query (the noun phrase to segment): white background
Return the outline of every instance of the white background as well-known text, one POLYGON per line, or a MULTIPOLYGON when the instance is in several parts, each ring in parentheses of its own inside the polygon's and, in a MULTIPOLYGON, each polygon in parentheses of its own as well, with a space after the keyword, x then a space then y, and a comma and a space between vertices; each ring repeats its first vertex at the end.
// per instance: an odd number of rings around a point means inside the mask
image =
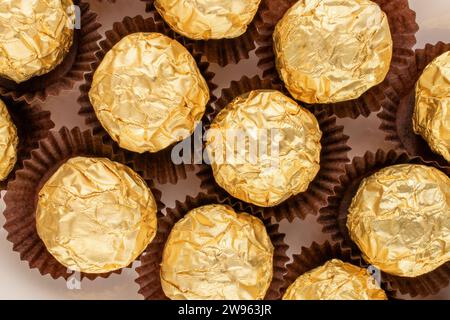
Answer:
MULTIPOLYGON (((64 279, 54 280, 49 276, 41 276, 36 269, 30 270, 27 263, 20 260, 19 255, 12 250, 12 244, 6 240, 6 232, 0 228, 0 299, 143 299, 137 292, 139 287, 134 281, 137 275, 133 269, 126 269, 119 275, 114 274, 107 279, 98 279, 92 282, 88 280, 83 281, 81 290, 68 290, 64 279)), ((438 41, 450 42, 450 0, 410 0, 410 5, 417 13, 417 19, 420 29, 417 35, 417 48, 423 48, 426 43, 434 43, 438 41)), ((339 120, 339 123, 345 126, 345 133, 351 137, 350 144, 353 149, 350 154, 350 158, 363 155, 366 150, 374 151, 378 148, 389 149, 389 144, 384 141, 384 135, 378 130, 379 122, 378 117, 374 114, 367 119, 362 118, 355 120, 339 120)), ((292 223, 281 222, 281 231, 287 234, 286 240, 290 247, 288 254, 296 253, 300 251, 301 246, 309 246, 313 240, 320 243, 329 238, 321 232, 321 227, 316 221, 316 217, 311 216, 304 220, 296 220, 292 223)), ((117 0, 115 4, 111 4, 105 0, 101 2, 97 0, 88 0, 91 5, 91 9, 99 14, 99 19, 103 26, 101 32, 111 29, 113 22, 122 20, 124 16, 134 16, 140 14, 146 16, 144 3, 139 0, 117 0)), ((58 97, 52 97, 45 103, 45 108, 52 111, 52 118, 58 128, 64 125, 70 127, 78 126, 85 128, 82 118, 77 115, 79 107, 76 102, 79 95, 77 88, 72 91, 63 93, 58 97)), ((255 57, 253 53, 252 59, 221 69, 215 66, 216 77, 214 81, 222 87, 227 86, 230 80, 238 80, 244 71, 249 75, 254 75, 256 68, 255 57)), ((196 194, 197 190, 193 185, 194 176, 188 181, 180 182, 176 187, 171 185, 163 187, 163 200, 169 207, 173 205, 175 200, 183 200, 188 190, 191 196, 196 194)), ((440 299, 450 299, 450 288, 443 290, 433 298, 440 299)), ((0 213, 0 225, 4 225, 4 217, 0 213)), ((4 211, 4 203, 0 201, 0 212, 4 211)), ((134 267, 140 263, 136 262, 134 267)))

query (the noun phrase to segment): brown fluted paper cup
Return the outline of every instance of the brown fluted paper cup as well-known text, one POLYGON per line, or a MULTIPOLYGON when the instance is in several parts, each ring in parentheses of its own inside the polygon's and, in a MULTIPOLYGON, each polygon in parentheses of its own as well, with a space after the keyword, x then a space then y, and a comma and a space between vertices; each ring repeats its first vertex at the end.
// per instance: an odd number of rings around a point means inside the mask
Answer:
MULTIPOLYGON (((416 22, 416 13, 409 8, 408 0, 374 0, 387 15, 394 45, 393 54, 391 65, 388 75, 382 83, 370 89, 359 98, 354 100, 330 104, 320 105, 326 108, 328 112, 336 115, 341 118, 347 117, 354 118, 361 116, 368 117, 371 113, 379 110, 381 102, 388 98, 386 95, 393 90, 402 90, 408 81, 415 66, 414 53, 412 49, 416 42, 415 34, 419 28, 416 22)), ((279 79, 276 81, 283 82, 279 78, 275 63, 275 59, 272 36, 276 25, 290 7, 298 1, 295 0, 268 0, 267 7, 261 15, 263 18, 263 24, 259 31, 256 41, 259 46, 256 53, 259 58, 258 64, 265 77, 279 79)))
MULTIPOLYGON (((152 18, 145 19, 141 16, 137 16, 133 18, 125 17, 122 22, 114 23, 113 29, 106 32, 106 38, 100 42, 101 50, 96 53, 95 57, 95 61, 92 65, 92 71, 85 75, 85 83, 79 87, 81 94, 78 101, 81 106, 79 114, 83 116, 87 125, 91 127, 95 134, 100 134, 106 139, 111 140, 108 134, 102 126, 97 117, 89 98, 89 91, 91 87, 94 74, 107 52, 124 37, 130 34, 138 32, 157 32, 165 35, 178 41, 186 47, 191 53, 196 61, 198 66, 208 85, 211 95, 211 101, 216 100, 212 93, 217 86, 212 83, 213 73, 209 71, 209 63, 201 61, 201 55, 195 53, 191 44, 187 43, 161 21, 156 21, 152 18)), ((156 179, 160 184, 171 183, 175 184, 180 179, 185 179, 188 172, 193 170, 193 165, 187 164, 175 165, 171 158, 172 147, 169 147, 157 153, 145 153, 141 155, 128 151, 124 150, 125 156, 129 159, 133 159, 138 167, 149 176, 144 178, 156 179)), ((120 148, 117 144, 113 143, 115 149, 120 148)))
POLYGON ((98 50, 98 46, 97 42, 101 37, 98 31, 101 25, 97 21, 97 14, 89 10, 89 4, 80 0, 74 0, 74 4, 79 6, 81 15, 80 29, 75 29, 73 45, 63 61, 53 70, 46 74, 32 78, 22 83, 18 84, 13 81, 4 78, 0 78, 0 95, 8 97, 15 101, 24 101, 30 104, 40 101, 44 101, 50 96, 57 96, 62 90, 69 90, 73 88, 76 82, 82 80, 85 73, 90 71, 90 65, 94 60, 94 53, 98 50))
MULTIPOLYGON (((344 172, 345 164, 349 162, 347 154, 350 148, 347 144, 348 138, 343 132, 343 127, 336 124, 336 118, 328 115, 323 109, 317 108, 310 109, 318 120, 320 128, 323 134, 321 142, 322 147, 320 159, 321 168, 315 178, 310 184, 308 190, 293 197, 274 207, 268 208, 255 208, 255 210, 262 210, 265 218, 273 217, 278 221, 285 219, 291 221, 296 217, 303 219, 309 214, 317 214, 322 207, 326 206, 328 197, 333 194, 333 189, 339 183, 339 178, 344 172)), ((236 97, 252 90, 263 89, 272 89, 280 91, 287 94, 280 83, 274 83, 268 79, 261 79, 257 76, 251 78, 245 77, 231 83, 230 87, 223 90, 221 96, 216 103, 210 105, 207 111, 206 119, 204 124, 206 131, 216 115, 236 97)), ((211 194, 217 194, 219 198, 223 200, 232 197, 216 183, 210 165, 198 165, 199 169, 198 176, 202 182, 201 187, 211 194)))
MULTIPOLYGON (((6 208, 4 213, 6 220, 4 227, 7 232, 7 239, 13 243, 13 250, 19 253, 21 260, 27 261, 31 269, 37 268, 42 275, 50 275, 53 279, 63 278, 68 279, 73 273, 55 259, 47 250, 37 232, 35 219, 38 194, 42 186, 61 165, 71 158, 78 156, 104 157, 128 166, 143 176, 146 174, 136 169, 132 162, 128 162, 121 151, 114 151, 111 145, 104 143, 100 136, 93 135, 91 131, 81 131, 77 128, 70 130, 63 128, 57 132, 51 131, 46 140, 41 140, 38 148, 32 151, 29 158, 23 162, 23 168, 16 172, 16 178, 8 184, 8 189, 5 198, 6 208)), ((160 191, 154 188, 152 181, 146 180, 154 195, 158 205, 158 216, 162 216, 161 211, 163 207, 160 191)), ((98 277, 108 277, 112 273, 98 274, 86 274, 82 273, 81 276, 92 280, 98 277)), ((119 269, 113 273, 120 273, 119 269)))
MULTIPOLYGON (((236 38, 215 40, 202 40, 198 41, 189 39, 185 37, 185 41, 191 44, 193 48, 193 52, 204 56, 208 62, 217 64, 222 67, 231 64, 236 64, 241 60, 250 58, 249 57, 250 52, 256 48, 255 41, 258 35, 258 30, 262 27, 263 21, 262 16, 271 0, 262 0, 258 11, 253 20, 248 27, 247 31, 242 35, 236 38)), ((155 19, 163 21, 162 18, 156 10, 154 6, 154 0, 140 0, 146 3, 146 11, 154 15, 155 19)))
MULTIPOLYGON (((139 276, 136 280, 140 287, 139 293, 143 295, 146 300, 164 300, 168 299, 164 293, 161 286, 160 271, 160 265, 164 248, 169 235, 175 223, 185 216, 191 210, 209 204, 224 204, 229 205, 238 212, 244 212, 258 216, 260 215, 247 205, 239 201, 231 200, 221 200, 216 196, 202 193, 194 197, 187 197, 184 202, 176 202, 175 208, 167 208, 167 215, 158 221, 159 228, 155 239, 141 258, 142 265, 136 269, 139 276)), ((265 299, 272 300, 280 299, 280 288, 282 284, 282 279, 285 272, 285 264, 289 260, 286 254, 288 247, 284 241, 284 234, 279 233, 279 229, 278 225, 270 223, 270 219, 263 220, 268 234, 274 247, 273 270, 273 276, 271 284, 266 294, 265 299)))
MULTIPOLYGON (((323 265, 328 261, 334 259, 338 259, 340 260, 362 268, 367 268, 368 266, 361 258, 360 256, 356 254, 348 247, 344 247, 339 243, 331 243, 327 241, 325 243, 319 244, 314 241, 310 247, 302 247, 299 254, 294 254, 292 262, 287 265, 287 272, 284 277, 284 282, 281 290, 281 294, 284 295, 286 291, 292 283, 294 283, 299 276, 323 265)), ((396 293, 388 289, 389 284, 381 280, 380 286, 391 299, 396 293)))
MULTIPOLYGON (((423 164, 419 157, 412 158, 404 153, 399 154, 393 151, 387 152, 379 150, 375 153, 367 152, 364 156, 355 158, 352 163, 346 166, 346 172, 340 179, 340 184, 334 190, 335 195, 330 198, 328 206, 322 209, 318 220, 323 226, 323 231, 330 234, 334 240, 343 242, 343 245, 351 248, 357 253, 361 255, 361 252, 355 243, 351 239, 346 225, 348 212, 351 202, 357 191, 360 184, 363 179, 386 167, 398 164, 423 164)), ((445 287, 449 284, 450 276, 450 263, 447 263, 433 271, 418 277, 414 277, 410 278, 391 275, 383 272, 382 276, 392 289, 400 291, 403 294, 409 294, 413 297, 418 296, 426 296, 437 293, 441 289, 445 287)), ((450 170, 444 171, 449 176, 450 170)))
POLYGON ((7 183, 15 178, 15 172, 21 168, 22 163, 29 155, 31 150, 37 147, 40 140, 46 138, 49 131, 55 126, 50 117, 50 112, 42 110, 40 105, 36 104, 31 106, 23 102, 14 102, 9 99, 4 100, 4 101, 12 120, 16 127, 19 140, 19 144, 17 150, 17 159, 15 167, 10 174, 5 180, 0 182, 0 191, 6 189, 7 183))
POLYGON ((378 115, 381 121, 380 129, 385 133, 387 141, 391 141, 395 146, 395 150, 401 150, 406 152, 411 156, 419 156, 425 163, 438 165, 442 167, 449 167, 450 165, 442 156, 432 151, 427 143, 421 136, 414 133, 413 126, 413 116, 415 105, 415 85, 426 66, 439 56, 445 52, 450 51, 450 43, 440 42, 434 45, 427 44, 424 49, 420 49, 416 50, 416 67, 411 77, 406 91, 396 90, 390 92, 387 99, 382 102, 382 110, 378 115))

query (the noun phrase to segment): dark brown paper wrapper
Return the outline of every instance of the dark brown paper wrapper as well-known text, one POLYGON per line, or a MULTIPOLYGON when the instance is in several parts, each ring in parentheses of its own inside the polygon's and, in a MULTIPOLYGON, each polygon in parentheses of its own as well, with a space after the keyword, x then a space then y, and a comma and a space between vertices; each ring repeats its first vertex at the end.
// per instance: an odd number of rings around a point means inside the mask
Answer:
POLYGON ((17 160, 15 166, 5 181, 0 181, 0 191, 5 190, 9 181, 14 179, 16 171, 20 169, 23 161, 29 156, 31 150, 37 147, 40 140, 46 138, 49 131, 55 126, 50 117, 50 112, 42 110, 38 104, 30 106, 23 102, 14 102, 9 99, 5 99, 4 102, 17 129, 17 133, 19 138, 19 142, 17 150, 17 160))
MULTIPOLYGON (((68 279, 73 273, 55 259, 48 251, 37 233, 35 219, 36 208, 39 191, 45 183, 60 166, 72 157, 80 156, 95 157, 104 157, 125 164, 143 176, 145 175, 134 167, 133 162, 128 162, 121 151, 115 152, 111 145, 104 143, 100 137, 93 135, 91 131, 80 131, 79 127, 70 131, 65 127, 56 132, 50 132, 47 139, 40 141, 39 148, 33 150, 29 158, 23 162, 23 168, 16 172, 16 178, 8 184, 8 188, 5 198, 6 208, 4 213, 6 220, 4 227, 8 234, 7 239, 13 243, 13 250, 20 254, 21 260, 27 261, 31 269, 37 268, 42 275, 49 274, 53 279, 63 278, 68 279)), ((154 195, 158 205, 158 218, 162 216, 161 210, 165 207, 161 202, 161 192, 154 188, 152 181, 146 180, 154 195)), ((113 272, 102 274, 89 274, 81 273, 81 277, 92 280, 98 277, 106 278, 113 273, 120 273, 120 269, 113 272)))
MULTIPOLYGON (((148 18, 144 19, 141 15, 133 18, 127 17, 121 22, 114 23, 113 29, 106 32, 106 38, 100 42, 101 50, 95 54, 94 62, 91 67, 92 71, 84 76, 86 82, 80 86, 81 94, 78 101, 81 106, 79 114, 83 116, 87 125, 93 128, 95 134, 100 134, 105 140, 112 140, 97 118, 94 110, 89 98, 89 91, 91 87, 94 73, 108 51, 123 38, 130 34, 138 32, 158 32, 166 35, 178 41, 186 47, 193 55, 202 74, 207 81, 211 96, 211 102, 215 100, 213 92, 217 86, 211 82, 214 75, 209 69, 209 63, 201 61, 201 55, 194 53, 193 49, 191 44, 185 42, 183 38, 178 35, 160 21, 156 22, 153 18, 148 18)), ((180 179, 185 179, 187 176, 187 172, 193 170, 193 166, 188 164, 175 165, 171 159, 172 146, 159 152, 139 154, 124 150, 125 156, 129 159, 133 159, 139 168, 147 174, 145 178, 157 180, 160 184, 171 183, 175 184, 180 179)), ((121 148, 113 141, 114 149, 121 148)))
MULTIPOLYGON (((194 40, 184 37, 185 41, 193 45, 193 52, 203 55, 208 62, 217 64, 222 67, 223 67, 229 64, 237 64, 240 60, 249 58, 249 53, 256 48, 254 39, 256 39, 258 31, 257 30, 261 27, 263 23, 261 14, 266 6, 262 3, 252 22, 245 33, 239 37, 231 39, 209 40, 194 40)), ((154 6, 154 0, 140 0, 146 3, 146 11, 154 15, 155 19, 163 21, 166 26, 169 27, 156 10, 154 6)), ((262 0, 267 2, 273 0, 262 0)))
POLYGON ((73 45, 63 61, 53 70, 46 74, 40 76, 34 77, 29 80, 19 84, 4 78, 0 78, 0 95, 8 97, 15 101, 24 101, 30 104, 40 101, 45 101, 50 96, 56 96, 63 90, 71 90, 76 82, 82 80, 84 73, 90 71, 90 65, 93 61, 93 55, 99 48, 97 42, 101 37, 98 31, 101 25, 97 21, 97 14, 89 10, 89 4, 78 0, 74 0, 74 4, 79 6, 81 10, 81 29, 74 32, 74 38, 73 45))
MULTIPOLYGON (((349 206, 363 179, 386 167, 398 164, 410 163, 415 164, 424 164, 418 157, 411 158, 405 153, 400 154, 393 151, 385 152, 379 149, 375 154, 368 152, 362 157, 356 157, 351 164, 346 166, 346 174, 340 178, 340 184, 335 189, 335 195, 329 199, 329 205, 321 210, 318 221, 323 225, 323 232, 331 234, 333 240, 338 241, 349 247, 362 257, 361 252, 357 246, 351 239, 346 225, 349 206)), ((395 276, 383 272, 382 277, 394 290, 398 290, 403 294, 408 294, 413 297, 418 296, 424 297, 432 294, 436 294, 439 290, 449 285, 450 275, 450 263, 448 262, 433 271, 424 275, 412 278, 395 276)), ((449 169, 443 171, 448 175, 450 174, 449 169)))
POLYGON ((450 50, 450 43, 440 42, 434 45, 427 44, 424 49, 416 50, 416 68, 410 79, 406 92, 398 91, 390 91, 387 99, 381 104, 382 110, 378 115, 382 122, 380 128, 386 135, 386 140, 394 143, 395 149, 407 152, 411 156, 417 156, 421 158, 423 162, 430 164, 437 164, 442 167, 449 167, 450 163, 445 160, 441 155, 433 152, 426 141, 420 135, 416 135, 413 130, 412 120, 415 107, 415 85, 427 65, 440 55, 450 50))
MULTIPOLYGON (((310 109, 316 117, 319 123, 323 136, 321 142, 322 146, 321 157, 321 168, 313 182, 311 182, 307 191, 294 196, 277 206, 269 208, 261 208, 255 206, 255 210, 261 210, 265 218, 273 217, 278 221, 285 219, 291 221, 296 217, 303 219, 309 214, 317 214, 321 208, 327 205, 327 198, 333 194, 333 189, 339 182, 339 178, 344 172, 345 164, 349 162, 348 155, 350 148, 347 144, 348 137, 344 135, 342 126, 337 126, 335 117, 327 115, 325 110, 318 108, 310 109)), ((205 130, 208 130, 210 124, 217 114, 236 97, 252 90, 261 89, 273 89, 278 90, 288 95, 281 84, 272 82, 268 79, 261 80, 258 76, 252 78, 244 77, 241 80, 232 82, 229 88, 223 90, 221 96, 216 103, 210 105, 207 111, 205 130)), ((198 165, 199 169, 198 176, 202 182, 201 187, 211 194, 217 194, 222 201, 232 197, 216 183, 210 165, 198 165)))
MULTIPOLYGON (((284 277, 284 282, 281 291, 282 297, 290 285, 295 282, 297 278, 305 273, 310 271, 323 265, 328 261, 334 259, 338 259, 362 268, 367 268, 368 266, 361 258, 361 257, 353 252, 351 248, 344 247, 339 243, 330 244, 327 240, 324 244, 319 244, 314 241, 310 247, 302 247, 300 254, 293 254, 293 261, 286 266, 287 272, 284 277)), ((383 279, 381 282, 381 288, 385 291, 389 298, 392 298, 395 294, 395 292, 390 290, 388 283, 383 283, 383 279)))
MULTIPOLYGON (((146 300, 168 300, 162 289, 160 277, 160 264, 162 260, 162 256, 166 241, 175 223, 187 214, 191 210, 204 205, 213 204, 224 204, 232 206, 238 212, 244 212, 261 217, 260 212, 255 211, 245 203, 229 199, 224 201, 220 199, 215 195, 210 195, 201 193, 194 198, 188 196, 184 202, 176 202, 175 208, 167 208, 167 215, 158 221, 158 232, 154 240, 143 255, 141 259, 142 265, 136 269, 139 276, 136 280, 140 287, 139 293, 143 295, 146 300)), ((271 284, 265 296, 265 300, 275 300, 281 298, 280 289, 282 284, 283 274, 286 272, 285 265, 289 259, 286 254, 288 247, 284 241, 285 234, 279 233, 277 224, 272 224, 269 219, 263 219, 266 229, 274 247, 273 272, 273 276, 271 284)))
MULTIPOLYGON (((393 90, 403 90, 415 67, 414 53, 412 49, 416 42, 415 34, 419 28, 416 22, 416 13, 410 9, 407 0, 372 0, 378 4, 388 17, 390 27, 394 45, 393 56, 390 70, 385 80, 380 84, 370 89, 359 98, 354 100, 330 104, 322 104, 329 112, 336 115, 341 118, 347 117, 354 118, 361 116, 368 117, 370 113, 380 110, 380 103, 386 99, 386 94, 393 90)), ((264 24, 259 30, 258 37, 255 39, 259 46, 256 53, 259 58, 258 66, 262 69, 264 77, 277 78, 281 83, 275 64, 275 57, 273 49, 273 42, 272 35, 276 25, 290 7, 298 1, 294 0, 265 0, 266 7, 262 14, 264 24)))

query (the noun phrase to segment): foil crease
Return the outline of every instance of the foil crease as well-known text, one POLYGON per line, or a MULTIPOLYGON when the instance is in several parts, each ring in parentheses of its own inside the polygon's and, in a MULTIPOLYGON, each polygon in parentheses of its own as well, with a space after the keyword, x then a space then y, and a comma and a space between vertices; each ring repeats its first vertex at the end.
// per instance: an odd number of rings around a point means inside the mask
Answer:
POLYGON ((263 299, 270 285, 273 274, 273 260, 274 248, 263 223, 257 218, 245 213, 237 213, 230 207, 222 205, 207 205, 192 210, 182 219, 175 224, 169 236, 163 252, 161 267, 161 284, 166 296, 174 300, 250 300, 263 299))
POLYGON ((77 157, 69 160, 60 167, 43 186, 39 193, 36 216, 36 222, 37 232, 48 250, 58 261, 69 269, 75 271, 100 274, 127 267, 140 255, 155 236, 157 225, 157 206, 153 194, 143 179, 136 173, 124 165, 102 158, 91 158, 77 157))
POLYGON ((227 107, 222 110, 214 120, 207 134, 206 147, 216 182, 224 189, 233 196, 244 201, 264 207, 269 207, 277 205, 294 195, 306 191, 309 185, 314 179, 320 168, 321 139, 322 135, 318 122, 314 115, 280 92, 273 90, 255 90, 235 98, 227 107), (234 134, 243 134, 240 138, 241 145, 232 138, 234 134))
POLYGON ((201 40, 231 38, 235 38, 240 36, 245 33, 249 25, 252 21, 258 10, 261 0, 198 0, 194 1, 176 0, 155 0, 155 7, 160 14, 169 25, 178 33, 195 40, 201 40))
POLYGON ((369 274, 367 270, 342 261, 337 259, 333 259, 325 263, 324 265, 314 269, 298 277, 294 283, 290 285, 283 297, 283 300, 387 300, 386 294, 369 274))
POLYGON ((13 169, 16 163, 17 159, 17 150, 19 141, 18 137, 17 130, 10 116, 7 108, 5 104, 0 99, 0 181, 4 181, 8 176, 13 169))
POLYGON ((450 163, 450 50, 437 58, 430 64, 426 68, 416 84, 416 103, 413 118, 413 128, 415 133, 420 135, 425 139, 432 150, 441 155, 450 163))
POLYGON ((350 206, 347 225, 351 237, 361 250, 366 261, 385 272, 391 274, 404 277, 416 277, 432 271, 450 260, 450 178, 436 168, 419 165, 402 164, 385 168, 363 180, 350 206))
POLYGON ((48 73, 61 63, 72 46, 74 33, 75 19, 75 13, 72 0, 0 0, 0 76, 21 83, 33 77, 48 73))
POLYGON ((125 37, 108 52, 95 72, 89 96, 98 118, 102 125, 109 134, 122 148, 139 153, 150 152, 157 152, 169 146, 190 136, 194 130, 196 123, 201 120, 210 97, 208 85, 199 70, 194 59, 185 47, 175 40, 158 33, 135 33, 125 37))
POLYGON ((308 103, 332 103, 350 100, 358 98, 370 88, 382 82, 385 78, 389 70, 393 52, 393 43, 387 17, 377 4, 371 1, 365 0, 301 0, 291 7, 277 25, 273 36, 277 70, 289 91, 295 99, 308 103))

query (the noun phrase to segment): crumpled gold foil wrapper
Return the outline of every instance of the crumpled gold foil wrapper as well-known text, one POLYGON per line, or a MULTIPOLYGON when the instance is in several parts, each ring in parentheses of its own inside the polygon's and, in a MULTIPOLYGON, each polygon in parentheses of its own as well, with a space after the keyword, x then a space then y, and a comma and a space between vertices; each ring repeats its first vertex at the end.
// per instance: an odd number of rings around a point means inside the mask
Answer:
POLYGON ((223 205, 207 205, 192 210, 182 219, 175 224, 169 236, 164 249, 161 266, 161 280, 162 288, 166 296, 174 300, 248 300, 263 299, 271 283, 273 272, 273 260, 274 248, 263 223, 257 218, 245 213, 236 213, 231 207, 223 205))
POLYGON ((277 69, 287 88, 294 98, 309 103, 332 103, 350 100, 358 98, 370 88, 382 82, 385 78, 389 70, 393 52, 393 43, 387 17, 376 3, 366 0, 350 0, 346 1, 326 0, 302 0, 293 5, 279 22, 273 35, 277 69))
POLYGON ((17 159, 17 150, 19 141, 18 137, 17 130, 10 116, 7 108, 5 104, 0 99, 0 181, 4 181, 8 176, 13 169, 16 163, 17 159))
POLYGON ((369 274, 367 270, 342 261, 337 259, 333 259, 325 263, 324 265, 314 269, 298 277, 294 283, 290 285, 283 297, 283 300, 387 300, 386 294, 369 274))
POLYGON ((104 158, 91 158, 77 157, 69 160, 57 170, 39 192, 39 196, 36 215, 36 225, 38 234, 51 254, 62 264, 71 270, 87 273, 105 273, 128 266, 142 253, 155 236, 157 225, 157 206, 153 194, 141 177, 129 168, 123 165, 104 158))
POLYGON ((206 105, 210 98, 208 85, 199 70, 194 59, 185 47, 176 41, 159 33, 135 33, 125 37, 112 48, 105 56, 94 75, 89 97, 98 118, 104 128, 121 147, 131 151, 142 153, 159 151, 190 136, 194 130, 196 124, 203 117, 206 105))
POLYGON ((52 70, 61 63, 72 46, 75 22, 75 11, 71 0, 0 0, 0 76, 21 83, 33 77, 45 74, 52 70))
POLYGON ((231 38, 235 38, 240 36, 245 33, 249 25, 252 21, 258 10, 261 0, 198 0, 194 1, 174 0, 155 0, 155 7, 160 14, 169 25, 178 33, 194 40, 201 40, 231 38))
POLYGON ((416 85, 416 103, 413 118, 413 128, 415 133, 420 135, 426 140, 433 151, 443 156, 446 160, 450 162, 450 50, 437 58, 425 68, 416 85))
POLYGON ((351 237, 361 250, 366 261, 385 272, 402 277, 415 277, 432 271, 450 260, 450 178, 436 168, 419 165, 403 164, 385 168, 363 180, 350 206, 347 225, 351 237))
POLYGON ((227 107, 222 110, 214 120, 207 134, 206 147, 216 182, 224 189, 233 196, 244 201, 265 207, 274 206, 299 193, 306 191, 309 185, 314 179, 320 168, 321 139, 322 135, 318 122, 314 115, 300 106, 294 101, 276 90, 255 90, 235 98, 227 107))

